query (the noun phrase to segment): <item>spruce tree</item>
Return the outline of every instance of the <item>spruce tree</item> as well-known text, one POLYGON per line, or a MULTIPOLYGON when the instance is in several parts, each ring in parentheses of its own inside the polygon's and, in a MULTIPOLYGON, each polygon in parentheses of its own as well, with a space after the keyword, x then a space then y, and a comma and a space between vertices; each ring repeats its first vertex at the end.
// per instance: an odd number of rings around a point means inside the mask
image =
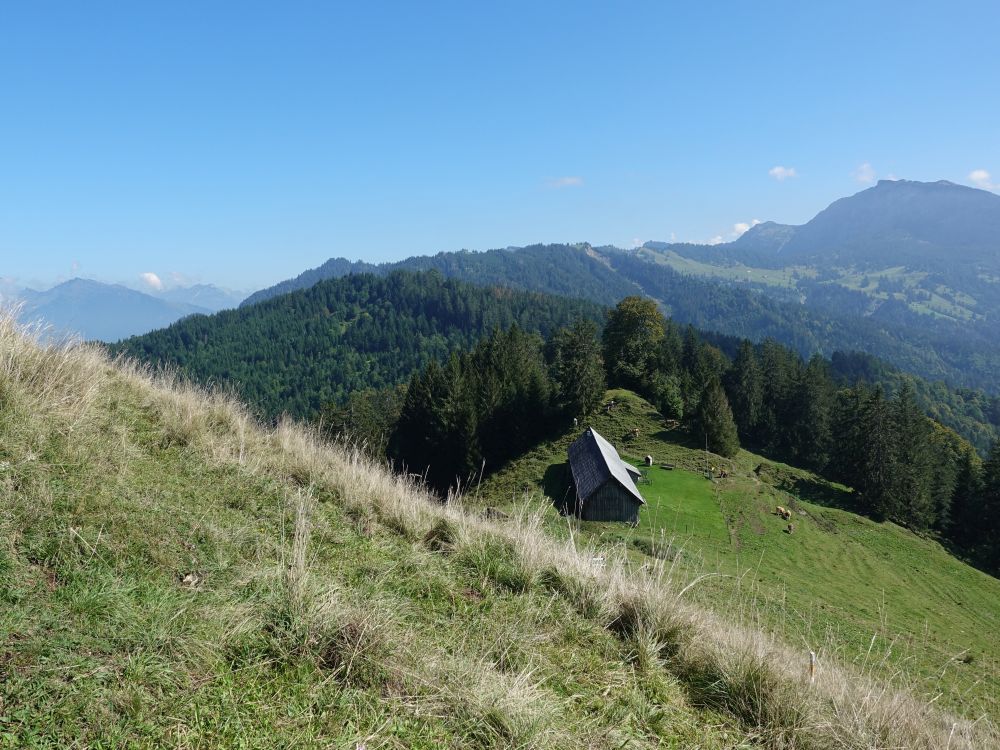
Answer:
POLYGON ((697 409, 694 430, 696 437, 707 442, 709 450, 725 457, 734 457, 739 450, 740 445, 736 426, 730 406, 720 381, 716 378, 708 383, 697 409))
POLYGON ((782 346, 772 339, 766 339, 761 346, 760 360, 765 387, 757 430, 757 442, 766 448, 773 450, 787 448, 789 436, 786 427, 790 423, 789 410, 802 361, 790 350, 782 346))
POLYGON ((856 498, 860 496, 864 473, 865 460, 867 449, 864 425, 865 406, 870 395, 862 383, 856 387, 843 390, 835 397, 831 427, 831 452, 828 470, 831 477, 847 485, 856 491, 856 498))
POLYGON ((979 514, 981 525, 977 533, 980 542, 979 557, 989 570, 995 572, 1000 571, 1000 439, 993 444, 988 460, 983 467, 979 514))
POLYGON ((916 403, 913 389, 908 380, 905 380, 891 407, 895 447, 894 470, 892 495, 894 500, 890 517, 917 529, 928 529, 935 523, 935 509, 932 495, 930 442, 931 432, 930 422, 916 403))
POLYGON ((682 419, 685 415, 681 383, 677 375, 658 372, 653 377, 651 399, 663 417, 667 419, 682 419))
POLYGON ((834 391, 825 360, 817 354, 809 362, 795 387, 788 406, 788 446, 792 455, 802 464, 817 471, 824 471, 830 459, 832 432, 832 415, 834 391))
POLYGON ((882 390, 879 386, 870 395, 863 406, 860 424, 865 446, 858 481, 859 498, 863 511, 880 520, 897 519, 902 515, 895 489, 897 470, 896 462, 895 427, 889 405, 886 401, 882 390))
POLYGON ((974 452, 974 447, 952 430, 936 422, 931 422, 930 457, 930 474, 931 496, 935 511, 935 519, 934 528, 944 533, 948 533, 951 526, 952 503, 959 473, 967 455, 974 452))
POLYGON ((558 406, 564 415, 571 417, 583 416, 592 412, 601 402, 606 386, 603 360, 600 343, 597 337, 597 326, 589 320, 581 320, 571 327, 561 329, 555 336, 551 346, 552 354, 552 375, 558 406))
POLYGON ((741 437, 746 439, 752 436, 760 420, 764 394, 763 377, 759 361, 752 344, 744 339, 727 377, 727 391, 735 420, 741 437))
POLYGON ((970 547, 978 542, 983 523, 981 516, 982 468, 980 458, 971 450, 966 450, 959 463, 950 505, 950 516, 947 528, 948 537, 961 547, 970 547))

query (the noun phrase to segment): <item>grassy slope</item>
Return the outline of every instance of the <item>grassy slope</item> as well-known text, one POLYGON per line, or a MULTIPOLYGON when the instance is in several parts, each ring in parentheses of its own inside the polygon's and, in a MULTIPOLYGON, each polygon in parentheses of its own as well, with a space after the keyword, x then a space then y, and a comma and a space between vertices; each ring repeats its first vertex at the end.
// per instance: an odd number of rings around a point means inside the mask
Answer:
MULTIPOLYGON (((941 702, 973 718, 983 712, 1000 717, 1000 656, 994 636, 1000 623, 1000 582, 958 561, 935 543, 890 523, 878 524, 849 512, 807 501, 806 497, 843 505, 847 497, 842 487, 825 483, 811 474, 743 452, 732 462, 714 457, 713 464, 731 468, 731 477, 710 482, 704 478, 704 452, 683 446, 684 436, 667 431, 650 405, 629 392, 613 391, 619 406, 610 414, 602 410, 593 417, 593 425, 618 446, 624 458, 638 464, 648 452, 659 462, 675 462, 679 468, 670 472, 654 467, 650 472, 651 484, 639 486, 647 502, 638 529, 612 524, 582 524, 576 531, 581 539, 621 545, 638 560, 648 555, 670 556, 687 577, 719 572, 728 576, 706 579, 693 590, 700 601, 717 606, 732 606, 806 651, 837 652, 839 657, 885 676, 901 669, 917 691, 930 697, 942 692, 941 702), (795 509, 793 535, 784 532, 786 523, 773 513, 777 504, 795 509), (634 442, 626 436, 631 428, 638 427, 642 436, 634 442), (759 480, 752 469, 762 465, 759 480)), ((552 496, 565 493, 566 448, 574 436, 572 429, 559 439, 543 446, 488 480, 480 490, 482 501, 498 503, 541 486, 552 496)), ((548 516, 554 529, 564 529, 567 523, 551 509, 548 516)))
POLYGON ((475 548, 444 557, 416 539, 420 514, 378 514, 367 495, 401 491, 378 467, 355 465, 332 478, 315 476, 301 460, 331 461, 293 429, 264 436, 229 404, 152 388, 139 377, 121 374, 80 352, 51 392, 40 394, 55 356, 7 364, 21 370, 0 375, 0 747, 138 746, 214 747, 418 747, 621 746, 625 740, 648 745, 729 747, 724 719, 692 708, 677 679, 640 677, 619 640, 598 622, 579 616, 567 601, 526 585, 517 566, 486 572, 475 548), (308 515, 311 543, 295 545, 296 518, 308 515), (356 472, 371 473, 372 488, 358 482, 356 472), (363 507, 344 505, 349 492, 363 507))
POLYGON ((995 737, 987 727, 968 727, 876 682, 850 677, 830 663, 808 691, 782 642, 756 630, 738 627, 684 601, 662 569, 648 570, 611 557, 601 569, 591 563, 592 554, 550 540, 530 515, 496 525, 455 505, 435 505, 419 488, 292 425, 262 431, 234 404, 112 365, 90 350, 39 350, 0 322, 0 747, 407 747, 589 747, 812 748, 939 747, 950 735, 953 747, 987 747, 995 737))

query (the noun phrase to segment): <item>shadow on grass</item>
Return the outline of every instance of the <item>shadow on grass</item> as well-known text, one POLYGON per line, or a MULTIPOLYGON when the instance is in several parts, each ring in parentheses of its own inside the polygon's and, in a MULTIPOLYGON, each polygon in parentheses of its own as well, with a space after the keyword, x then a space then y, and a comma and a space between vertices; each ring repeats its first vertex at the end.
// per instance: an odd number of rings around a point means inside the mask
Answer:
POLYGON ((677 444, 689 448, 698 450, 704 448, 704 442, 699 446, 699 440, 691 434, 691 432, 679 426, 674 426, 661 430, 653 435, 654 438, 662 442, 677 444))
POLYGON ((569 466, 568 462, 554 464, 548 467, 543 475, 542 484, 543 490, 548 497, 552 498, 554 507, 563 515, 572 512, 574 497, 569 466))
POLYGON ((859 509, 854 494, 821 481, 799 477, 794 479, 785 478, 778 487, 803 500, 819 505, 858 513, 859 509))

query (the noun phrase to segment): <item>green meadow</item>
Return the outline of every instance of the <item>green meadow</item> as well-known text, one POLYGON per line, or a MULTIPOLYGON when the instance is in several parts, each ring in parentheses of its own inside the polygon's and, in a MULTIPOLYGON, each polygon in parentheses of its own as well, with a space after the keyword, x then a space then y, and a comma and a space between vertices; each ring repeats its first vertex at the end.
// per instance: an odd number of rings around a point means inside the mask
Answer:
MULTIPOLYGON (((824 658, 835 655, 864 673, 891 677, 967 716, 1000 715, 1000 662, 995 634, 1000 623, 1000 582, 956 559, 934 539, 920 536, 892 523, 876 523, 842 508, 850 506, 850 491, 809 473, 742 450, 732 462, 697 450, 678 429, 670 429, 648 403, 628 391, 609 391, 617 405, 613 411, 599 410, 590 423, 617 447, 624 460, 641 466, 645 454, 654 456, 654 465, 639 488, 646 501, 636 528, 614 523, 586 523, 561 517, 553 506, 545 512, 553 533, 573 537, 578 545, 621 548, 639 565, 666 559, 674 576, 691 585, 687 595, 741 622, 751 622, 800 645, 804 666, 811 650, 824 658), (793 533, 775 512, 777 504, 792 510, 793 533), (639 439, 630 439, 631 429, 640 431, 639 439), (724 467, 729 477, 718 477, 724 467)), ((569 492, 566 450, 576 433, 571 427, 565 434, 522 457, 482 484, 479 501, 502 506, 537 501, 539 491, 551 499, 569 492)))

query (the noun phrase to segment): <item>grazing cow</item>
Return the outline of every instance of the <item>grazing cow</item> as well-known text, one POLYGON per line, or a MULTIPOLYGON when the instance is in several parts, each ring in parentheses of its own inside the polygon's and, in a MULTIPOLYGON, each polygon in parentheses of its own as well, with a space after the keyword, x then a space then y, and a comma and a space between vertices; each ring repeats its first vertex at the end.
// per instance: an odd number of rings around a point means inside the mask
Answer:
POLYGON ((775 514, 780 516, 784 518, 787 511, 784 507, 779 505, 780 506, 776 506, 775 510, 775 514))
POLYGON ((792 523, 788 523, 786 530, 787 533, 790 534, 794 533, 794 524, 792 523))

